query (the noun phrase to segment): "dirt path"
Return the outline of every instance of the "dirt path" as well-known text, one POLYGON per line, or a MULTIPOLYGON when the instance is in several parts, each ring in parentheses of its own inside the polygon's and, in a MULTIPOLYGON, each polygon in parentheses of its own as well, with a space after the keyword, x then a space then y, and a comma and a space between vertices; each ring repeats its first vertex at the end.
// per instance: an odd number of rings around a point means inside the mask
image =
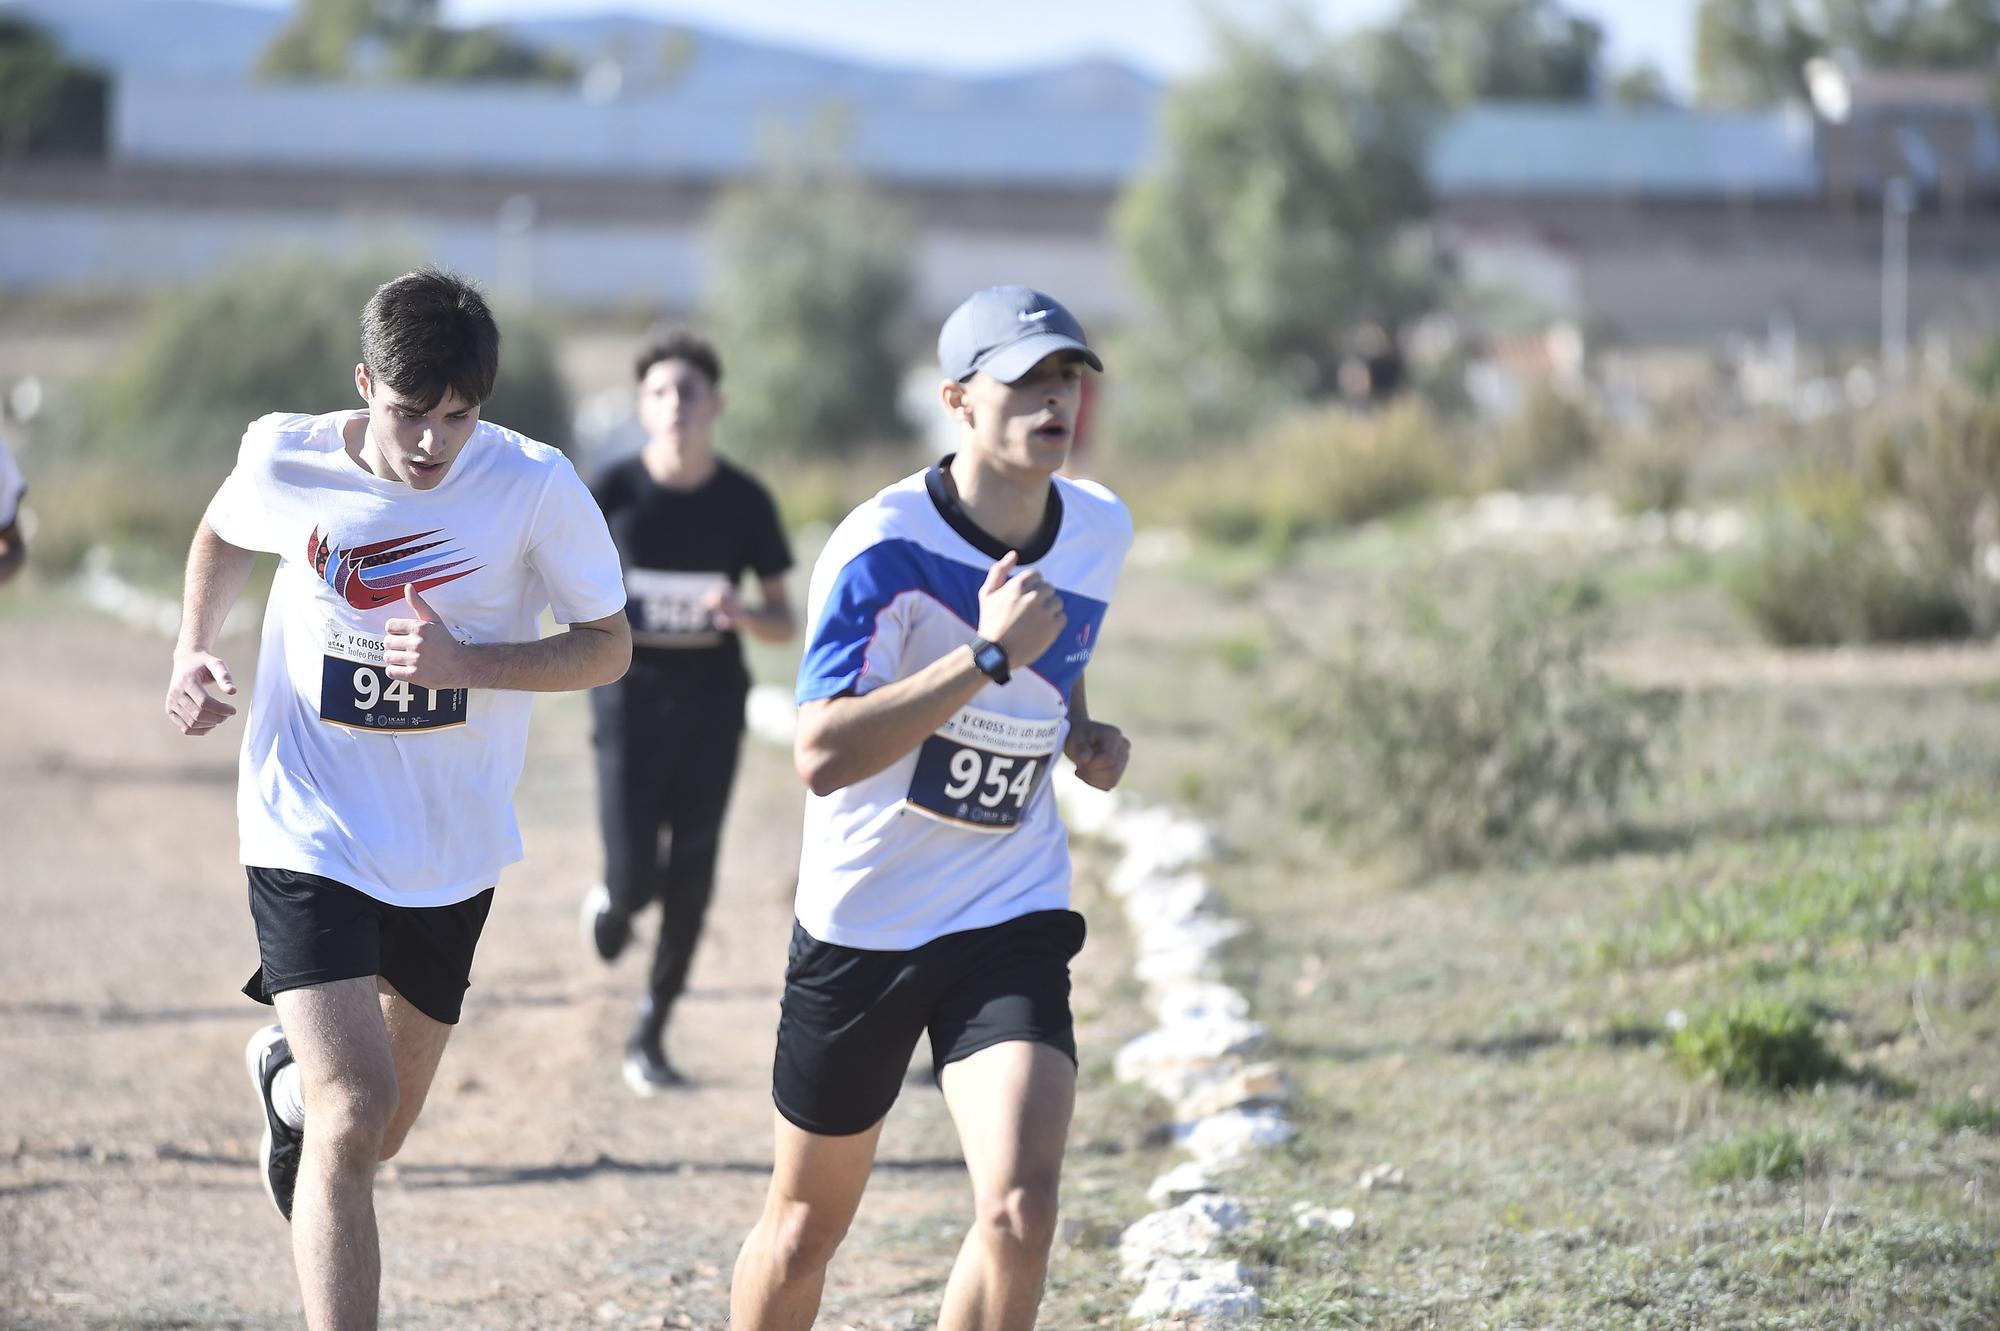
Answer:
MULTIPOLYGON (((234 756, 241 722, 206 742, 178 737, 159 715, 166 646, 79 611, 0 621, 0 1178, 0 1324, 9 1327, 279 1327, 297 1324, 286 1234, 254 1178, 258 1126, 239 1051, 263 1011, 235 992, 256 961, 233 831, 234 756)), ((697 1089, 642 1103, 618 1082, 616 1055, 645 961, 637 951, 609 972, 584 955, 575 924, 576 899, 598 869, 583 705, 561 697, 541 706, 519 799, 528 858, 504 877, 460 1028, 423 1121, 380 1187, 385 1325, 399 1328, 720 1327, 729 1266, 761 1199, 769 1157, 768 1073, 799 834, 799 790, 782 753, 748 745, 727 837, 717 906, 670 1044, 697 1089)), ((892 1115, 877 1176, 830 1288, 821 1326, 871 1328, 928 1322, 966 1206, 961 1166, 940 1097, 914 1086, 892 1115)), ((227 656, 244 675, 255 653, 238 640, 227 656)))

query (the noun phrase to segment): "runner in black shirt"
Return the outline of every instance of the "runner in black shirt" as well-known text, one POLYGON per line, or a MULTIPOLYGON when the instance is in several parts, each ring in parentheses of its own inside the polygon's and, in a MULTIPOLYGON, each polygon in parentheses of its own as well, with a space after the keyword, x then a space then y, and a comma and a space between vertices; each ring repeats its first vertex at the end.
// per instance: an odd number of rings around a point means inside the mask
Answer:
POLYGON ((656 899, 663 905, 659 938, 648 986, 625 1052, 624 1077, 642 1095, 684 1083, 663 1052, 671 1004, 681 994, 711 895, 721 827, 736 767, 749 683, 738 635, 743 630, 773 643, 791 638, 795 623, 782 577, 793 561, 773 502, 761 483, 712 452, 712 427, 724 404, 719 360, 710 344, 683 331, 649 342, 637 359, 639 414, 648 438, 639 454, 608 466, 592 487, 621 555, 633 634, 633 665, 624 679, 591 693, 606 880, 585 897, 582 920, 590 946, 608 963, 629 942, 632 915, 656 899), (761 605, 750 607, 738 598, 737 586, 745 573, 756 575, 761 605))

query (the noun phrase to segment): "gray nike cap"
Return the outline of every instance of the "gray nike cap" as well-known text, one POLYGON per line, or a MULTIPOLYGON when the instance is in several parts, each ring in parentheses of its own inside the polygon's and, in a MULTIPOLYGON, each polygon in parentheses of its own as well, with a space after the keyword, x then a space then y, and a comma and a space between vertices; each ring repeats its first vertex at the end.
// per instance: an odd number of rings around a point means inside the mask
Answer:
POLYGON ((937 354, 946 377, 960 382, 981 371, 1007 384, 1016 381, 1047 355, 1064 350, 1075 350, 1090 367, 1102 373, 1102 361, 1089 347, 1082 327, 1066 308, 1046 294, 1024 286, 995 286, 973 294, 947 318, 940 333, 937 354))

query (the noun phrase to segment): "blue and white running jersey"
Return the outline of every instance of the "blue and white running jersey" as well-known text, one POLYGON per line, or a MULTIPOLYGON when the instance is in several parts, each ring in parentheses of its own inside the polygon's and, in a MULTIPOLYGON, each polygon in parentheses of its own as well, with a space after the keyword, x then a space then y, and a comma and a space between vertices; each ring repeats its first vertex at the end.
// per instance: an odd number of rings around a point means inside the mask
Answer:
MULTIPOLYGON (((888 769, 828 795, 807 797, 796 915, 807 932, 819 941, 868 950, 909 950, 948 933, 984 927, 1069 904, 1070 862, 1048 775, 1069 731, 1068 699, 1091 657, 1133 533, 1123 502, 1101 485, 1058 477, 1044 530, 1020 554, 1020 568, 1037 571, 1062 597, 1068 623, 1056 643, 1037 662, 1013 664, 1007 685, 989 683, 946 726, 888 769)), ((968 520, 944 479, 946 461, 886 488, 851 513, 834 532, 814 568, 807 611, 812 630, 796 688, 799 703, 872 690, 920 671, 976 637, 979 588, 1006 548, 968 520)))

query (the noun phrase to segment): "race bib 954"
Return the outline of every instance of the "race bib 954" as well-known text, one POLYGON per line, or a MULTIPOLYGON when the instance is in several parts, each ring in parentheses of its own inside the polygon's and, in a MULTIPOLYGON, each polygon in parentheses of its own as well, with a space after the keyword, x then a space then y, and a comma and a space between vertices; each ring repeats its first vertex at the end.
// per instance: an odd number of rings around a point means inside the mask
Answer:
POLYGON ((966 707, 923 743, 905 802, 914 812, 969 830, 1001 835, 1014 830, 1041 784, 1057 750, 1062 720, 1013 717, 966 707))

